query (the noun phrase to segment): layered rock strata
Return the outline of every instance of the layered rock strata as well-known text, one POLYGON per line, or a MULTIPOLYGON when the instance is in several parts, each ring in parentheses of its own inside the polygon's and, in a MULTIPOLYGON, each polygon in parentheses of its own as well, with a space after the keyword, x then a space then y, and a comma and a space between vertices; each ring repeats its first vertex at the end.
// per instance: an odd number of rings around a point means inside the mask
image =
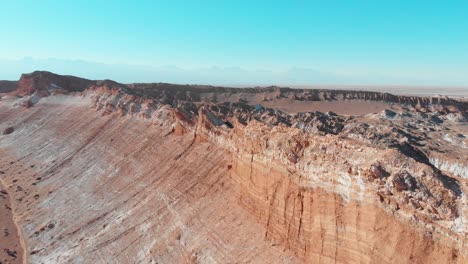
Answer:
MULTIPOLYGON (((66 262, 83 262, 104 263, 110 261, 164 263, 214 262, 245 263, 465 263, 468 257, 466 252, 468 212, 467 205, 467 150, 466 103, 450 99, 395 97, 380 94, 373 96, 357 93, 360 100, 383 100, 388 109, 359 116, 314 112, 289 113, 244 100, 208 100, 209 96, 190 90, 141 89, 142 85, 131 87, 104 81, 78 93, 41 96, 29 109, 15 108, 17 98, 0 101, 0 129, 14 127, 14 132, 0 137, 2 180, 12 197, 13 212, 25 242, 25 260, 33 263, 66 262)), ((219 90, 218 98, 231 91, 219 90)), ((257 94, 247 89, 243 94, 257 94)), ((324 94, 344 94, 332 91, 324 94)))

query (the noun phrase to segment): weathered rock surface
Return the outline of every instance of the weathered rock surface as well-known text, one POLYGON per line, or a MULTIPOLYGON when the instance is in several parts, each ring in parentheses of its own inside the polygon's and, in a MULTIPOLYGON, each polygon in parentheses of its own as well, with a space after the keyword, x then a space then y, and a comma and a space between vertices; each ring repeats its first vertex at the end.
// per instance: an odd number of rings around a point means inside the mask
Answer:
POLYGON ((468 256, 466 248, 468 228, 467 186, 468 150, 466 112, 468 103, 446 98, 423 98, 350 91, 285 90, 278 88, 235 90, 207 87, 135 84, 128 86, 109 81, 92 83, 86 90, 65 94, 41 95, 29 109, 21 109, 13 98, 0 101, 0 130, 15 127, 14 133, 0 136, 0 178, 11 197, 12 212, 24 246, 24 260, 33 263, 104 263, 109 262, 192 263, 466 263, 468 256), (374 113, 375 108, 368 109, 361 115, 337 115, 335 101, 358 105, 374 102, 386 108, 374 113), (294 103, 308 101, 310 109, 318 102, 330 112, 297 112, 294 103), (292 111, 281 111, 258 101, 262 97, 262 102, 275 102, 292 111))
POLYGON ((78 92, 83 91, 94 83, 96 82, 93 81, 73 76, 64 76, 55 74, 50 72, 42 71, 38 71, 28 74, 23 74, 19 80, 18 85, 17 92, 21 94, 33 94, 34 92, 38 92, 42 94, 47 94, 53 91, 68 92, 78 92))

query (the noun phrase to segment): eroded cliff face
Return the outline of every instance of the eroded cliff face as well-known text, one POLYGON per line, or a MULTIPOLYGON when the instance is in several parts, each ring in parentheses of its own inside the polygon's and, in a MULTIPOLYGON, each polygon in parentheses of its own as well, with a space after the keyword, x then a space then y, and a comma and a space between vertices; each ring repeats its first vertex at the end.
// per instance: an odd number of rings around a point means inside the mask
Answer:
MULTIPOLYGON (((89 107, 90 101, 86 98, 63 98, 62 103, 47 102, 49 97, 34 107, 18 115, 2 111, 2 125, 7 123, 16 127, 15 132, 1 139, 2 153, 0 163, 5 173, 1 178, 14 197, 13 204, 16 220, 21 228, 26 245, 25 258, 32 263, 76 263, 137 262, 163 263, 258 262, 267 261, 281 263, 298 261, 292 252, 284 252, 282 247, 272 247, 269 241, 263 239, 260 225, 238 203, 238 187, 229 179, 229 154, 210 143, 193 143, 192 135, 174 136, 171 127, 142 120, 135 116, 104 115, 89 107)), ((161 121, 165 119, 165 112, 161 109, 161 121)))
POLYGON ((44 95, 54 92, 68 93, 69 92, 79 92, 83 91, 96 82, 91 80, 86 79, 73 76, 68 76, 58 75, 50 72, 44 71, 37 71, 32 73, 22 75, 18 83, 17 92, 20 94, 29 94, 38 93, 44 95))
POLYGON ((24 244, 24 259, 32 263, 69 262, 85 262, 216 263, 467 263, 467 156, 466 103, 448 100, 416 98, 415 103, 385 104, 390 109, 359 116, 314 112, 289 113, 243 101, 210 102, 206 96, 174 97, 163 90, 146 97, 140 90, 113 83, 99 83, 81 93, 59 94, 39 98, 29 109, 15 107, 19 98, 0 101, 0 129, 15 128, 12 133, 0 137, 2 181, 12 197, 13 212, 24 244))
MULTIPOLYGON (((405 132, 398 129, 398 121, 387 125, 385 111, 377 115, 385 119, 369 123, 375 115, 366 116, 367 123, 360 123, 363 118, 350 118, 328 117, 325 122, 316 116, 308 122, 297 116, 279 125, 265 117, 262 121, 252 120, 246 126, 234 120, 232 129, 226 129, 202 108, 199 115, 201 125, 196 128, 198 133, 224 147, 233 155, 233 169, 231 175, 241 187, 241 204, 255 215, 265 227, 265 237, 292 250, 304 259, 313 263, 342 262, 361 263, 427 263, 466 262, 466 230, 466 184, 463 173, 457 174, 450 170, 441 170, 427 158, 424 148, 418 149, 405 132), (357 133, 356 127, 367 126, 362 135, 357 133), (379 128, 372 131, 372 123, 379 128), (363 136, 366 140, 359 140, 357 135, 363 136)), ((467 161, 466 148, 444 156, 467 161)), ((425 135, 435 142, 435 135, 425 135)), ((425 147, 435 147, 428 142, 425 147)))

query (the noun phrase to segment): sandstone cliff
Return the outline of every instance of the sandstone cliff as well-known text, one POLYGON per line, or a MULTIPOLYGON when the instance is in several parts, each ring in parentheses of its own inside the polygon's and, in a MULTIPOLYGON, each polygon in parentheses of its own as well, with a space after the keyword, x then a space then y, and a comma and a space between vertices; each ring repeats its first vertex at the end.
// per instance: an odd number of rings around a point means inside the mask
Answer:
POLYGON ((37 71, 29 74, 23 74, 20 79, 18 83, 17 92, 21 94, 32 94, 36 92, 43 94, 47 94, 51 92, 58 91, 65 93, 70 92, 76 92, 83 91, 90 86, 96 82, 89 80, 73 76, 68 76, 58 75, 50 72, 44 71, 37 71))
POLYGON ((0 103, 0 129, 15 128, 12 133, 0 137, 2 182, 12 199, 11 204, 24 250, 23 259, 32 263, 92 262, 207 263, 464 263, 468 260, 466 246, 468 229, 467 184, 468 158, 467 103, 447 98, 422 98, 353 91, 301 90, 277 88, 230 89, 207 87, 135 84, 128 86, 109 81, 91 83, 88 87, 66 95, 58 93, 44 95, 29 91, 30 95, 20 99, 5 98, 0 103), (345 103, 357 107, 365 105, 359 115, 349 113, 335 114, 345 103), (36 98, 26 111, 17 102, 35 94, 36 98), (284 110, 269 108, 270 104, 280 104, 284 110), (311 110, 299 112, 296 103, 311 110), (328 110, 319 113, 315 108, 328 110))

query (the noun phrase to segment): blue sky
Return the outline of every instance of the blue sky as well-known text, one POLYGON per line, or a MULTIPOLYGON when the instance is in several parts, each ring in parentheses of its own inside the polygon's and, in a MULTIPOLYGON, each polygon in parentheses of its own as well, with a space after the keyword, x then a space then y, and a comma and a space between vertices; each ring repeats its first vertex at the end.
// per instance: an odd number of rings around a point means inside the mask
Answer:
POLYGON ((87 1, 17 0, 1 2, 0 31, 3 37, 0 41, 0 79, 10 79, 24 71, 31 71, 33 66, 66 74, 85 75, 90 78, 112 78, 121 81, 174 81, 179 76, 181 81, 214 83, 226 73, 226 83, 248 76, 244 83, 268 83, 272 81, 288 84, 346 83, 468 85, 468 1, 260 1, 155 1, 87 1), (177 67, 177 73, 170 78, 160 72, 177 67), (130 68, 134 71, 146 68, 145 74, 124 73, 130 68), (195 75, 202 69, 204 78, 186 78, 186 75, 195 75), (93 69, 101 74, 93 74, 93 69))

